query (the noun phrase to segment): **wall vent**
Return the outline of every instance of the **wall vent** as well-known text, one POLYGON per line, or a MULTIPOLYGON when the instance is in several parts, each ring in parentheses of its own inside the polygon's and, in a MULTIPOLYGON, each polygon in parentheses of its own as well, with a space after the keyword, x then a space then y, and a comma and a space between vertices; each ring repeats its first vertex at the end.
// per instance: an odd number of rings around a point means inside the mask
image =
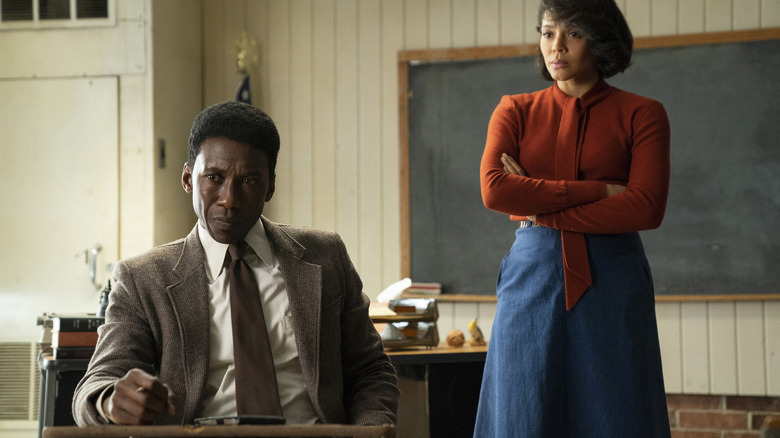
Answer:
POLYGON ((0 30, 13 29, 47 28, 62 27, 83 27, 115 25, 115 0, 0 0, 0 30))
POLYGON ((0 342, 0 421, 9 420, 38 421, 40 385, 40 372, 37 365, 37 358, 41 348, 37 342, 0 342))

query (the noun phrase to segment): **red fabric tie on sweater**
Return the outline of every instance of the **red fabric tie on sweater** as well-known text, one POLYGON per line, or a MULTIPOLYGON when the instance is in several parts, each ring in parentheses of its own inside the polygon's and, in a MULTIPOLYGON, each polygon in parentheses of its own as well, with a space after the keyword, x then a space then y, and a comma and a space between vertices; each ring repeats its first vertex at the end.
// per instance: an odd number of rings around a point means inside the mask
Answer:
MULTIPOLYGON (((567 98, 562 110, 562 116, 559 128, 556 147, 555 170, 556 178, 560 180, 575 181, 577 177, 580 151, 578 135, 580 130, 581 115, 579 98, 567 98)), ((571 310, 592 283, 584 234, 570 231, 561 231, 566 301, 566 309, 571 310)))

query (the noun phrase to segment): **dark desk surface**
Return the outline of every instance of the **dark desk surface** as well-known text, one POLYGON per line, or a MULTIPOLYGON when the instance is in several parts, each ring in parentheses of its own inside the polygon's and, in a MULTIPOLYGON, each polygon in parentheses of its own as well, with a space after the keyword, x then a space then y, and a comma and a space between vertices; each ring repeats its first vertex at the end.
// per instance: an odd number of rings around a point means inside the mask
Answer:
POLYGON ((479 362, 485 362, 488 346, 487 345, 474 347, 467 344, 462 347, 450 347, 445 343, 441 343, 439 346, 430 348, 426 347, 412 347, 404 349, 387 349, 385 350, 394 365, 419 364, 460 363, 479 362))
POLYGON ((95 426, 79 427, 75 426, 59 427, 47 427, 43 432, 43 438, 78 438, 93 437, 108 438, 112 437, 121 438, 130 436, 135 437, 187 437, 191 436, 208 437, 284 437, 288 436, 317 437, 327 436, 336 437, 392 437, 393 426, 374 426, 334 425, 253 425, 195 426, 95 426))

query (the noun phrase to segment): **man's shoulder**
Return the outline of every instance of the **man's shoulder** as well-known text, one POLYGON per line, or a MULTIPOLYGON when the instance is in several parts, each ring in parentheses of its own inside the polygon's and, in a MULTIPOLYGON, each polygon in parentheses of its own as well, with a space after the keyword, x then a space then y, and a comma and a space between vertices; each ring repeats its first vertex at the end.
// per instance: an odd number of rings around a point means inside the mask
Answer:
POLYGON ((340 245, 342 241, 339 235, 335 232, 306 226, 285 224, 276 224, 281 231, 303 247, 310 249, 318 247, 327 246, 340 245))
POLYGON ((161 268, 170 268, 177 263, 181 256, 183 247, 186 239, 182 238, 172 242, 157 246, 144 252, 121 260, 122 263, 131 268, 140 269, 152 267, 161 268))
POLYGON ((331 239, 338 238, 338 234, 335 232, 306 226, 286 224, 275 224, 282 230, 291 237, 296 238, 331 239))
POLYGON ((322 256, 335 254, 334 250, 338 252, 340 248, 344 248, 343 242, 339 235, 335 232, 306 226, 276 223, 266 219, 266 231, 276 250, 282 250, 297 254, 307 253, 309 257, 315 254, 322 256))

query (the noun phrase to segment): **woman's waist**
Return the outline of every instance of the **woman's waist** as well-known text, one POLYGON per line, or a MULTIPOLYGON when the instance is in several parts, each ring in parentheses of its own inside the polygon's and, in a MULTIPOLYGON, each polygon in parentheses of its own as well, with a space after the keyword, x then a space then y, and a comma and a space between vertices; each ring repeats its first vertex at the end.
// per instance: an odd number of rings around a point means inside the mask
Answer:
MULTIPOLYGON (((518 221, 518 227, 515 232, 515 240, 514 245, 529 246, 534 247, 541 245, 559 253, 562 249, 561 244, 561 232, 555 229, 543 226, 531 221, 518 221), (557 241, 554 245, 558 249, 552 249, 549 243, 550 239, 557 241)), ((639 232, 630 232, 626 233, 611 234, 601 233, 584 233, 587 247, 602 247, 608 252, 614 251, 618 253, 626 251, 639 250, 644 252, 643 246, 639 232)))

